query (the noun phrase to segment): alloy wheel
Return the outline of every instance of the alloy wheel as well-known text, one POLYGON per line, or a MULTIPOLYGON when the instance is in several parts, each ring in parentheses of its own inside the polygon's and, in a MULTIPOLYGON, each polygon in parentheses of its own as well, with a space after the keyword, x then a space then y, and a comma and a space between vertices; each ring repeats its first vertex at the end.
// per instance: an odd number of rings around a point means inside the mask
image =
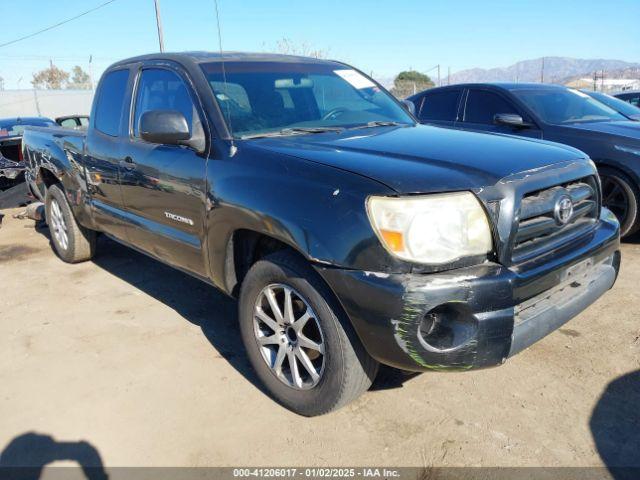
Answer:
POLYGON ((50 206, 50 221, 53 233, 57 243, 63 250, 67 250, 68 246, 68 235, 67 226, 61 209, 56 199, 52 199, 50 206))
POLYGON ((270 284, 263 289, 258 296, 255 304, 253 322, 255 338, 263 359, 275 376, 289 387, 300 390, 305 390, 315 387, 323 376, 325 361, 325 353, 323 333, 315 313, 307 301, 299 292, 284 284, 270 284))

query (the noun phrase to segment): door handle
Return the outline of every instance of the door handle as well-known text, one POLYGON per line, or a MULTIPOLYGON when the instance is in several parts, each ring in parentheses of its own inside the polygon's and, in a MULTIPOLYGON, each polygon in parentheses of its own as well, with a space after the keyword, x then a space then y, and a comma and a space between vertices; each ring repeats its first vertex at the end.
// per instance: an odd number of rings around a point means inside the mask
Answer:
POLYGON ((128 156, 127 156, 122 160, 120 161, 120 165, 124 168, 128 169, 132 169, 136 168, 136 165, 132 157, 128 156))

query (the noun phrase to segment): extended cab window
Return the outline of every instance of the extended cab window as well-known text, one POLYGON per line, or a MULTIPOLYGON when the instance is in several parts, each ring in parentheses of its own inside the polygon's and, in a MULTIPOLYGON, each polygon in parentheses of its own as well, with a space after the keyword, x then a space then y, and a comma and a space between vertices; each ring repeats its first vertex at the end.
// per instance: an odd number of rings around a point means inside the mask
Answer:
POLYGON ((124 99, 128 82, 129 70, 116 70, 106 74, 101 83, 97 101, 95 116, 95 128, 101 132, 111 136, 118 136, 120 129, 120 124, 124 99))
POLYGON ((201 132, 200 120, 188 89, 183 80, 175 73, 169 70, 163 69, 150 68, 142 70, 138 86, 134 114, 133 132, 135 137, 139 137, 139 125, 142 114, 152 110, 176 110, 183 114, 186 119, 192 134, 201 132))
POLYGON ((494 118, 496 114, 516 114, 520 113, 513 107, 513 105, 501 96, 493 92, 481 90, 470 90, 467 100, 465 109, 464 122, 469 123, 485 124, 490 125, 494 123, 494 118))
POLYGON ((436 92, 426 94, 423 99, 419 114, 419 119, 423 121, 455 121, 456 119, 461 90, 454 89, 436 92))

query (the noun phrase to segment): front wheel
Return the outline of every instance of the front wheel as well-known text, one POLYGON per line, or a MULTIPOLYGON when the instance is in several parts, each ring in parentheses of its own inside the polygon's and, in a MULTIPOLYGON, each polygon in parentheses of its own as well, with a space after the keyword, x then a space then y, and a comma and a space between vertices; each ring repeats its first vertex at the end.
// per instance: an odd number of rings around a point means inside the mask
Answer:
POLYGON ((639 213, 640 193, 637 186, 624 174, 616 170, 607 168, 602 168, 599 172, 601 178, 603 205, 613 212, 619 220, 621 237, 625 237, 634 233, 640 229, 640 217, 639 213))
POLYGON ((68 203, 62 189, 56 185, 52 185, 47 189, 45 203, 46 220, 50 231, 52 244, 59 257, 67 263, 76 263, 91 259, 95 253, 96 237, 96 232, 85 228, 78 224, 68 203))
POLYGON ((250 360, 259 378, 275 400, 296 413, 307 416, 321 415, 341 407, 362 394, 371 385, 378 368, 378 363, 367 354, 348 321, 334 302, 327 288, 318 276, 304 260, 288 252, 279 252, 257 262, 249 271, 242 285, 239 303, 239 316, 242 338, 250 360))

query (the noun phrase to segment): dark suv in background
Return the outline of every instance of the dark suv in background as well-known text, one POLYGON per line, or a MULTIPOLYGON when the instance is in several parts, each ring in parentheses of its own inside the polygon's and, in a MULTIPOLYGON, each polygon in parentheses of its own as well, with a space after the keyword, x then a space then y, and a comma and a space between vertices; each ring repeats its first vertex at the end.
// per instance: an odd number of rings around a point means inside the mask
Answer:
POLYGON ((603 203, 616 214, 621 224, 622 237, 629 235, 640 229, 640 123, 632 121, 618 112, 580 91, 556 85, 540 84, 497 83, 493 84, 462 84, 436 88, 421 92, 408 98, 415 106, 416 114, 422 123, 469 130, 515 135, 547 140, 566 144, 579 149, 588 154, 596 164, 602 180, 603 203))
POLYGON ((640 108, 632 104, 614 96, 602 92, 584 89, 581 89, 580 91, 601 102, 632 120, 640 121, 640 108))
POLYGON ((635 106, 640 107, 640 89, 635 91, 627 91, 615 94, 614 96, 619 99, 623 100, 635 106))

